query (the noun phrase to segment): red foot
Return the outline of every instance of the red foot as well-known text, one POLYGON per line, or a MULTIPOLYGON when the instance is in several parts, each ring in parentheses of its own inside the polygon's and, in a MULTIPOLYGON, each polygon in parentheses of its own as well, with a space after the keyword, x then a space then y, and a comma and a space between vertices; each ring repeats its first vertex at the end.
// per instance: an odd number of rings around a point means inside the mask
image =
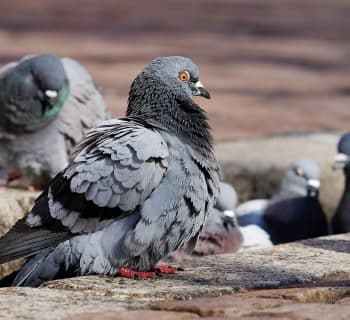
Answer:
POLYGON ((20 179, 22 175, 18 171, 14 170, 13 170, 9 172, 8 175, 8 181, 12 181, 15 180, 20 179))
POLYGON ((30 191, 40 191, 44 189, 44 186, 39 184, 30 184, 28 188, 30 191))
POLYGON ((178 269, 175 267, 163 265, 156 265, 153 267, 153 271, 154 269, 156 273, 171 274, 175 274, 178 269))
POLYGON ((156 276, 155 272, 149 272, 137 271, 125 268, 120 268, 117 274, 117 276, 134 279, 152 279, 156 277, 156 276))

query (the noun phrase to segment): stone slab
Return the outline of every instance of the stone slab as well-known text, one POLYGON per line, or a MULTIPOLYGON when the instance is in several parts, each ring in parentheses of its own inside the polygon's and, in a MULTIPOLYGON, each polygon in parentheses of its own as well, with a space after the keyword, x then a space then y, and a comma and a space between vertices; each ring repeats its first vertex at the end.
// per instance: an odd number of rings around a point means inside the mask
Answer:
POLYGON ((267 290, 255 290, 245 293, 215 298, 204 298, 185 301, 176 301, 165 303, 160 303, 153 306, 154 309, 166 311, 189 312, 193 312, 201 316, 205 320, 214 319, 218 320, 221 319, 240 319, 244 320, 249 319, 280 319, 284 320, 301 319, 330 319, 331 315, 336 319, 346 319, 349 314, 349 307, 345 302, 350 292, 350 287, 348 282, 347 286, 341 286, 305 288, 267 290))
POLYGON ((230 294, 238 294, 237 299, 263 299, 256 303, 264 305, 268 308, 276 307, 286 301, 295 303, 306 302, 329 303, 342 298, 350 292, 346 281, 350 279, 350 234, 344 234, 330 237, 326 237, 282 245, 269 249, 206 257, 184 261, 181 265, 185 271, 149 280, 135 280, 112 277, 98 276, 81 277, 52 281, 37 289, 25 288, 0 288, 0 319, 56 319, 86 312, 104 312, 134 309, 145 309, 156 303, 207 297, 217 297, 230 294), (277 288, 285 286, 315 286, 326 281, 336 281, 334 285, 325 284, 325 288, 317 289, 309 288, 301 294, 296 288, 284 293, 280 291, 275 293, 265 290, 256 294, 245 291, 255 289, 277 288))
MULTIPOLYGON (((7 232, 15 223, 18 219, 22 218, 25 213, 29 211, 33 204, 35 199, 38 195, 38 192, 34 192, 17 189, 11 189, 0 187, 0 236, 7 232)), ((10 273, 17 268, 22 264, 22 260, 18 260, 12 262, 0 265, 0 278, 10 273)))
POLYGON ((86 313, 78 314, 66 318, 63 320, 102 320, 100 319, 107 320, 138 320, 142 319, 143 320, 186 320, 199 319, 198 315, 191 313, 177 312, 155 311, 151 311, 143 310, 141 311, 124 311, 116 313, 116 312, 86 313))

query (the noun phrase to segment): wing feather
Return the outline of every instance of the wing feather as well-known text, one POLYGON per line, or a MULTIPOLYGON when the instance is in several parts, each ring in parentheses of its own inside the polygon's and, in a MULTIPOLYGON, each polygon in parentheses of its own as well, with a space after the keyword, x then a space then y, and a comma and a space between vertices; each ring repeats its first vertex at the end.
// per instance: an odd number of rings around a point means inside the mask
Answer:
MULTIPOLYGON (((73 231, 79 230, 79 233, 90 233, 106 226, 106 220, 113 221, 124 217, 131 213, 147 199, 151 193, 159 184, 168 166, 168 159, 169 155, 166 143, 158 132, 148 129, 138 123, 129 120, 108 120, 96 128, 92 129, 86 134, 86 138, 77 146, 75 158, 64 172, 56 177, 55 181, 50 186, 48 190, 48 204, 50 217, 58 220, 66 227, 73 231), (87 224, 82 220, 88 220, 87 224), (95 219, 93 223, 89 219, 95 219)), ((29 223, 37 215, 43 213, 35 211, 35 206, 29 216, 29 223)))

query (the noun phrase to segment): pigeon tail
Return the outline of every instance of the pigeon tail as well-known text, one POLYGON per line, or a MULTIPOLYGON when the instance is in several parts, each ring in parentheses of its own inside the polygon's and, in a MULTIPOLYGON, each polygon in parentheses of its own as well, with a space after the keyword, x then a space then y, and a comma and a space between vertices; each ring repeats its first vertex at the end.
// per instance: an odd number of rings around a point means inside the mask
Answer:
POLYGON ((1 238, 0 239, 0 264, 2 264, 17 259, 31 256, 37 253, 41 250, 58 244, 59 243, 72 237, 72 234, 68 232, 56 232, 43 228, 32 228, 27 225, 26 224, 24 219, 17 222, 10 231, 1 238))
POLYGON ((67 242, 54 247, 48 248, 43 250, 34 256, 29 258, 21 269, 17 273, 11 285, 12 286, 17 286, 38 287, 44 282, 56 279, 72 277, 77 275, 77 269, 68 264, 68 257, 71 253, 70 247, 67 242))

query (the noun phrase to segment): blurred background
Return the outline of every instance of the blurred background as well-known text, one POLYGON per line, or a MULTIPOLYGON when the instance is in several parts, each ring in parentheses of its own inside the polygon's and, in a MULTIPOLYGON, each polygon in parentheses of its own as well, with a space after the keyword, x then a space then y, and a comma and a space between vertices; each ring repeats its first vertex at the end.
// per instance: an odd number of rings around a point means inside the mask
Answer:
POLYGON ((69 1, 28 0, 20 3, 16 1, 0 1, 0 64, 5 63, 30 53, 51 53, 75 58, 85 64, 101 89, 107 103, 117 117, 122 115, 125 109, 129 85, 140 69, 154 57, 164 55, 183 55, 191 57, 200 67, 202 81, 212 94, 212 100, 199 102, 208 110, 217 141, 233 139, 317 131, 345 131, 349 129, 350 117, 350 2, 346 0, 226 0, 133 1, 93 0, 69 1))

